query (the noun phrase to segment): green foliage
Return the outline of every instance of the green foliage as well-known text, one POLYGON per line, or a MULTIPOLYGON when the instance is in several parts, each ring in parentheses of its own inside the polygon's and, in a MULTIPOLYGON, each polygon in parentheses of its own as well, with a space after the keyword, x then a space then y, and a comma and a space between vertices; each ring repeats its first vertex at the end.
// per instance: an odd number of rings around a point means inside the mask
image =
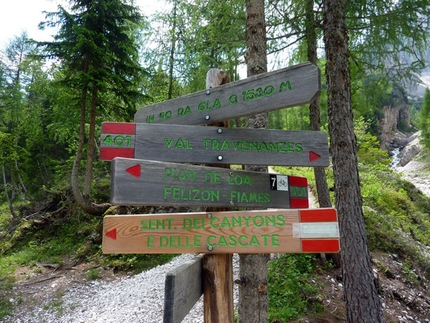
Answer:
POLYGON ((380 143, 377 137, 373 135, 368 131, 370 127, 370 123, 365 121, 363 117, 359 117, 354 119, 354 123, 355 121, 354 130, 356 135, 358 148, 358 161, 365 164, 372 165, 388 165, 390 161, 387 151, 380 149, 380 143))
POLYGON ((426 246, 430 245, 430 237, 428 233, 430 232, 430 213, 428 208, 429 198, 424 195, 415 189, 411 183, 400 179, 399 175, 392 172, 388 167, 374 166, 362 166, 360 170, 361 188, 363 199, 363 207, 366 223, 370 248, 395 253, 404 256, 408 255, 417 259, 424 268, 430 265, 423 255, 418 243, 426 246))
MULTIPOLYGON (((76 143, 69 147, 76 152, 76 158, 73 164, 71 180, 73 193, 77 202, 85 211, 94 215, 102 214, 107 208, 107 204, 98 205, 87 199, 91 194, 96 145, 96 131, 102 120, 98 120, 98 115, 108 115, 118 121, 130 121, 143 94, 139 90, 140 82, 145 71, 139 64, 137 45, 135 40, 138 25, 143 19, 136 8, 127 1, 85 0, 79 1, 71 1, 70 13, 64 7, 58 6, 58 12, 47 13, 48 20, 40 24, 40 28, 51 27, 58 27, 58 31, 52 42, 39 42, 38 47, 46 58, 56 58, 60 64, 58 76, 58 82, 65 94, 62 98, 68 97, 69 109, 58 110, 62 119, 71 119, 75 127, 66 127, 76 133, 76 143), (86 160, 83 193, 79 185, 81 164, 82 160, 86 160)), ((107 117, 104 121, 109 121, 107 117)))
POLYGON ((363 72, 377 71, 387 79, 407 82, 415 78, 413 74, 423 68, 424 57, 427 49, 427 24, 425 20, 428 14, 429 8, 427 0, 412 0, 398 1, 391 0, 387 1, 375 1, 370 4, 365 1, 356 1, 347 6, 348 14, 347 13, 350 40, 349 45, 354 64, 361 67, 363 72))
POLYGON ((318 300, 319 287, 313 278, 316 265, 315 255, 305 254, 285 254, 269 263, 268 281, 269 295, 269 320, 276 322, 285 322, 296 318, 304 313, 311 314, 320 312, 323 308, 322 304, 318 300))
POLYGON ((421 115, 420 117, 421 110, 423 103, 423 98, 416 96, 412 97, 409 101, 411 105, 410 110, 411 121, 411 125, 416 128, 419 128, 421 115))
POLYGON ((286 109, 269 112, 269 129, 294 130, 310 130, 309 110, 308 106, 302 106, 300 107, 294 107, 286 109))
POLYGON ((95 280, 99 278, 100 274, 99 270, 95 268, 89 268, 86 274, 86 278, 88 281, 95 280))
POLYGON ((4 133, 0 133, 0 164, 3 166, 8 163, 10 163, 17 159, 19 157, 17 152, 16 141, 12 134, 4 133))
POLYGON ((421 111, 420 118, 421 140, 424 146, 428 149, 430 149, 430 89, 426 88, 422 106, 421 111))
MULTIPOLYGON (((147 48, 143 53, 144 63, 153 70, 152 74, 156 76, 155 80, 165 82, 166 86, 162 89, 155 90, 155 94, 163 90, 165 94, 164 100, 169 98, 167 90, 172 85, 172 97, 194 92, 205 88, 205 78, 208 70, 215 67, 225 70, 230 77, 230 81, 238 80, 239 76, 238 67, 242 63, 245 49, 245 11, 243 1, 234 0, 224 1, 212 0, 208 1, 198 0, 194 1, 176 0, 170 0, 171 6, 169 11, 160 13, 155 17, 156 21, 150 42, 152 46, 147 48), (155 46, 157 54, 153 54, 155 46)), ((153 90, 153 85, 149 84, 148 95, 153 95, 149 90, 153 90)))

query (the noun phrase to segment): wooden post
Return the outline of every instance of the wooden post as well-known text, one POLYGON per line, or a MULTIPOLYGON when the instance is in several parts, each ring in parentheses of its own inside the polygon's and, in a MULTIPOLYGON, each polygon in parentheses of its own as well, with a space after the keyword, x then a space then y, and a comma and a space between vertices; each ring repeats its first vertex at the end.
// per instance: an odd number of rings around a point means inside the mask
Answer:
MULTIPOLYGON (((233 323, 234 319, 233 302, 233 275, 232 254, 205 254, 203 258, 203 284, 204 306, 204 323, 233 323)), ((212 69, 208 71, 206 78, 206 87, 207 89, 228 83, 229 81, 227 73, 218 69, 212 69)), ((207 209, 207 211, 225 211, 229 208, 212 207, 207 209)), ((210 126, 215 126, 228 127, 228 121, 224 121, 214 124, 210 126)), ((212 165, 218 167, 229 168, 229 165, 212 165)))
POLYGON ((233 277, 232 254, 206 254, 203 258, 203 271, 204 317, 204 323, 234 323, 233 300, 233 277))

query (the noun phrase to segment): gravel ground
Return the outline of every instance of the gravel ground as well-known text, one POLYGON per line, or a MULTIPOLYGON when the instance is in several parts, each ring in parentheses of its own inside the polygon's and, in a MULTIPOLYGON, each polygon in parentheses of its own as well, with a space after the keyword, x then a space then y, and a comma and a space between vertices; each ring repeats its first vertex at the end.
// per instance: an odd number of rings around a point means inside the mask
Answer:
MULTIPOLYGON (((10 323, 119 323, 137 322, 146 323, 161 323, 163 316, 164 292, 165 275, 179 266, 190 260, 195 256, 191 254, 184 254, 175 258, 170 262, 134 276, 119 278, 115 278, 111 281, 97 280, 85 283, 73 282, 68 284, 55 300, 51 296, 39 297, 35 305, 17 306, 17 310, 14 315, 2 322, 10 323)), ((200 323, 203 319, 203 305, 201 297, 182 322, 184 323, 200 323)), ((238 272, 238 257, 236 254, 233 261, 235 279, 238 272)), ((237 302, 237 288, 234 293, 235 297, 235 305, 237 302)))

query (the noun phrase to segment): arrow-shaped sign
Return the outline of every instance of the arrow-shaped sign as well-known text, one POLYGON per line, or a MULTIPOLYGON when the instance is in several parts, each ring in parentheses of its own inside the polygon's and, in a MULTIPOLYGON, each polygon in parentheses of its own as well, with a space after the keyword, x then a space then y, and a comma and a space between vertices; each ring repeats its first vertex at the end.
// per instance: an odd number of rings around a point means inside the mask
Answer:
POLYGON ((293 210, 289 209, 218 212, 148 214, 144 215, 118 215, 105 217, 103 232, 106 232, 103 241, 103 253, 110 253, 255 253, 305 253, 336 252, 340 251, 339 238, 339 230, 336 210, 332 208, 293 210), (115 240, 106 238, 115 230, 115 240))
POLYGON ((133 159, 116 158, 113 161, 112 174, 111 203, 125 205, 172 205, 205 206, 299 208, 305 208, 309 207, 307 178, 302 177, 281 175, 192 165, 133 159))
POLYGON ((271 111, 310 103, 320 90, 320 71, 316 65, 307 62, 302 64, 259 75, 242 80, 166 101, 141 108, 137 112, 134 119, 135 123, 162 123, 192 125, 198 125, 207 124, 253 114, 271 111))
POLYGON ((102 128, 100 159, 105 160, 111 160, 115 157, 122 157, 172 162, 187 162, 207 164, 250 164, 317 167, 329 165, 329 155, 327 134, 323 132, 311 131, 293 131, 212 127, 173 125, 121 123, 112 123, 104 122, 102 128))

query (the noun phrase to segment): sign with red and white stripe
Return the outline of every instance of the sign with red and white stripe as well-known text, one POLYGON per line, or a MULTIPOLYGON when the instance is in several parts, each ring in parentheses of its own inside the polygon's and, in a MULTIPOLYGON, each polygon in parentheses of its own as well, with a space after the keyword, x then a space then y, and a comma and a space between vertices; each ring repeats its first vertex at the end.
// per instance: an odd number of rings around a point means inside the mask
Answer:
POLYGON ((135 156, 136 123, 103 122, 102 125, 102 136, 100 146, 101 146, 100 153, 100 160, 111 160, 116 157, 134 158, 135 156))
POLYGON ((174 125, 120 123, 104 122, 102 126, 100 160, 111 160, 116 157, 121 157, 172 162, 187 162, 207 164, 245 164, 322 167, 329 165, 329 155, 327 134, 323 132, 311 131, 292 131, 257 129, 251 129, 174 125))
POLYGON ((104 217, 103 238, 103 253, 199 253, 203 252, 208 253, 319 253, 323 252, 334 253, 340 251, 339 238, 339 230, 336 210, 331 207, 321 209, 286 209, 219 212, 179 213, 173 214, 121 215, 108 216, 104 217))
POLYGON ((113 162, 112 173, 111 203, 125 205, 142 205, 205 206, 244 207, 305 208, 309 207, 307 179, 303 177, 279 175, 272 174, 211 167, 123 158, 115 158, 113 162))

